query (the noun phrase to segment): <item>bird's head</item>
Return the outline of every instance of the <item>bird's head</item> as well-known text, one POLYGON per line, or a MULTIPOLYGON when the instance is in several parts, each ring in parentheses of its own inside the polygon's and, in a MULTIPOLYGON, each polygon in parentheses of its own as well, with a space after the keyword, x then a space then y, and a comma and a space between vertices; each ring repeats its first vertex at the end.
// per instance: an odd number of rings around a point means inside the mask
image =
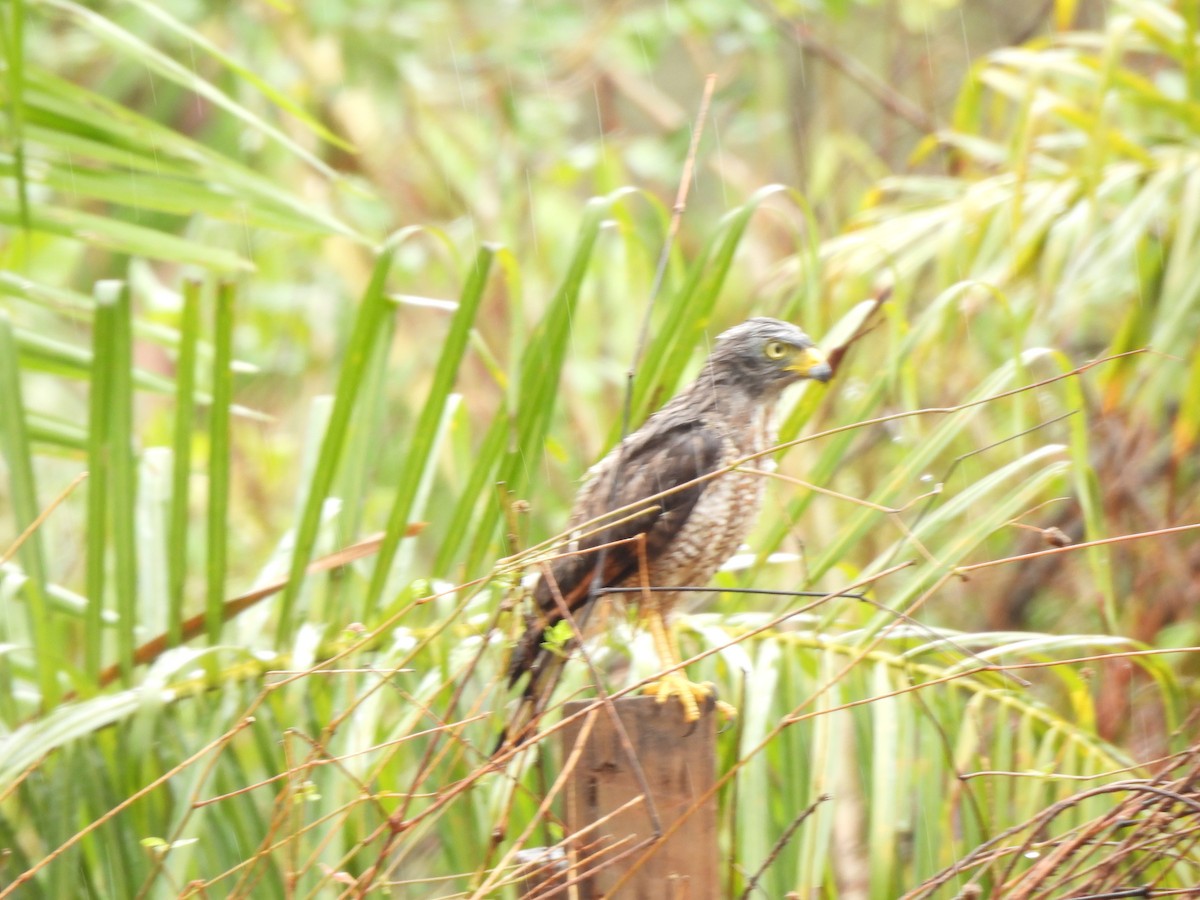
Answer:
POLYGON ((812 379, 827 383, 832 375, 832 367, 810 337, 793 324, 772 318, 760 317, 750 319, 724 332, 718 337, 708 363, 713 375, 728 383, 735 383, 752 396, 775 396, 788 385, 803 379, 812 379))

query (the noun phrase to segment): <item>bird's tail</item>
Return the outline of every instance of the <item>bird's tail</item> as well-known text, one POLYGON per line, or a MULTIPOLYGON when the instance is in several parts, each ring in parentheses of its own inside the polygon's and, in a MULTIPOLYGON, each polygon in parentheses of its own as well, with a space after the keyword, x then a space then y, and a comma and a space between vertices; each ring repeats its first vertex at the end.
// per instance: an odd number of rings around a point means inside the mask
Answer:
POLYGON ((527 679, 516 707, 509 717, 493 751, 494 756, 519 747, 536 733, 538 721, 545 712, 551 697, 560 679, 565 658, 561 650, 541 646, 541 635, 537 635, 538 641, 530 647, 531 635, 526 635, 514 654, 513 664, 510 670, 510 688, 527 673, 527 679))

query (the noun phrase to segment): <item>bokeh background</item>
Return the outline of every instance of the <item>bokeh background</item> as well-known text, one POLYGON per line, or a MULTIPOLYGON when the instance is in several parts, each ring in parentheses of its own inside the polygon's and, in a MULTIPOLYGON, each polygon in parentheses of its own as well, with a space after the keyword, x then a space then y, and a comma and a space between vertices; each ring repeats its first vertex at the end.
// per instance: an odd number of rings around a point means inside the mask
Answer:
MULTIPOLYGON (((1170 771, 1193 742, 1200 556, 1196 442, 1199 426, 1200 16, 1192 2, 865 0, 233 3, 9 1, 0 6, 4 61, 0 178, 0 896, 321 896, 377 889, 412 897, 502 895, 518 877, 508 851, 562 840, 552 810, 526 835, 544 787, 531 763, 488 770, 490 745, 509 698, 499 677, 521 607, 520 576, 561 528, 580 477, 622 434, 626 397, 635 424, 692 375, 716 333, 754 314, 796 320, 839 360, 835 380, 790 394, 766 509, 746 549, 679 623, 688 653, 719 649, 694 666, 743 712, 721 741, 723 894, 738 897, 754 874, 765 896, 898 897, 1010 829, 1020 847, 1039 811, 1063 802, 1029 854, 1000 849, 918 896, 1030 886, 1037 896, 1195 883, 1199 864, 1187 828, 1145 815, 1141 855, 1113 838, 1078 851, 1075 868, 1040 870, 1036 859, 1117 808, 1109 795, 1075 799, 1082 787, 1170 771), (700 136, 677 237, 668 244, 671 213, 694 131, 700 136), (988 665, 1032 665, 1019 684, 988 665), (822 597, 861 583, 864 599, 822 597), (750 586, 812 596, 742 594, 750 586)), ((615 691, 654 673, 645 639, 619 611, 591 652, 615 691)), ((586 670, 573 672, 561 696, 587 686, 586 670)))

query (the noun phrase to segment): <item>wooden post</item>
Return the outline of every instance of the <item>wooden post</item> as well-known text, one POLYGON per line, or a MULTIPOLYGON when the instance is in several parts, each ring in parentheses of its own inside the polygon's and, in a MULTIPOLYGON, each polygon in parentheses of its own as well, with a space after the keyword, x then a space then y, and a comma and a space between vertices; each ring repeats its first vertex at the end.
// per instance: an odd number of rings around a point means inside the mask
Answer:
MULTIPOLYGON (((584 875, 577 888, 580 900, 612 896, 624 900, 718 900, 717 804, 713 795, 687 816, 695 804, 715 782, 715 714, 710 704, 696 723, 685 723, 678 702, 659 703, 652 697, 626 697, 612 702, 632 746, 633 760, 608 711, 597 711, 590 734, 565 787, 565 824, 570 844, 570 879, 584 875), (614 812, 643 795, 643 784, 648 788, 663 834, 686 816, 671 836, 622 856, 623 851, 655 837, 650 811, 644 799, 618 813, 614 812), (611 895, 612 889, 627 871, 640 862, 633 874, 611 895)), ((564 760, 572 753, 584 721, 583 717, 563 729, 564 760)), ((590 700, 565 703, 564 716, 570 716, 595 702, 590 700)))

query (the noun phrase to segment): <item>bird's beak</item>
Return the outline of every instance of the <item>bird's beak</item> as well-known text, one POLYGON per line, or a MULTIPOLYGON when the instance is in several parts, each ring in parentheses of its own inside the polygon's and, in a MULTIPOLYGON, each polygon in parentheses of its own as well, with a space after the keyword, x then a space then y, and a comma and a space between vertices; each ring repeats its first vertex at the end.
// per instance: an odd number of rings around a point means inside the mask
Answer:
POLYGON ((794 363, 786 367, 790 371, 795 372, 802 376, 822 382, 828 382, 833 373, 830 365, 823 353, 814 346, 803 350, 799 353, 794 363))

